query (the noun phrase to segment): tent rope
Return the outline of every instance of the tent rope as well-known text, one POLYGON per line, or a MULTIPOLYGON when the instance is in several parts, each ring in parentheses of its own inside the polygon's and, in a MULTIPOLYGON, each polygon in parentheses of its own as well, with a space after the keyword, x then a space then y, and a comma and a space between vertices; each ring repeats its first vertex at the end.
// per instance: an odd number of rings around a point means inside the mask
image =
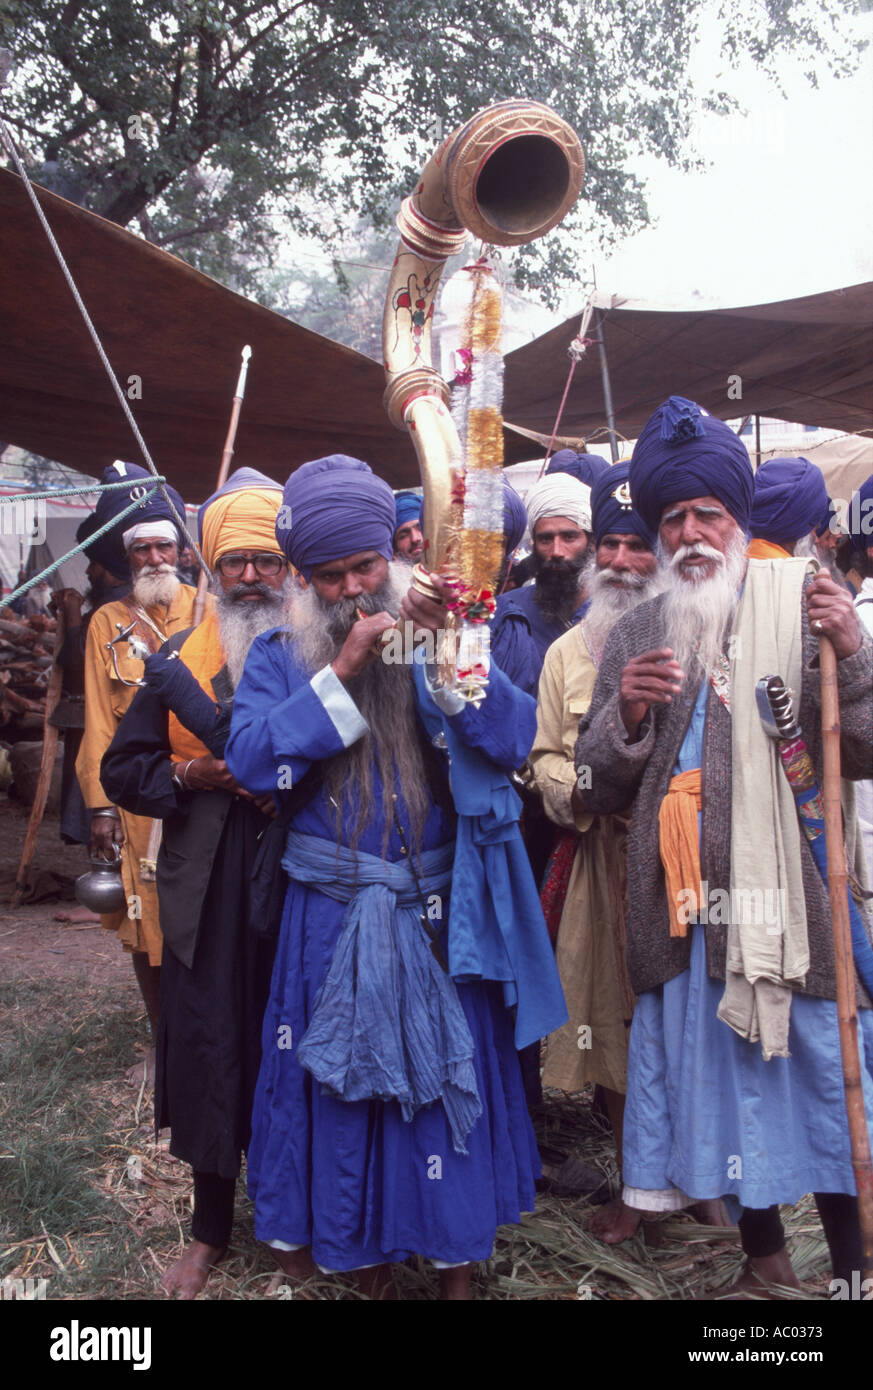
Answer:
MULTIPOLYGON (((115 528, 122 519, 140 508, 144 499, 138 498, 120 513, 102 526, 84 541, 78 544, 44 569, 19 586, 3 599, 1 606, 9 605, 27 592, 43 579, 46 578, 72 557, 79 553, 110 530, 115 528)), ((2 499, 7 502, 23 500, 19 497, 2 499)), ((87 491, 102 491, 98 484, 87 491)), ((24 499, 28 498, 28 494, 23 494, 24 499)))
POLYGON ((593 312, 593 295, 586 305, 581 318, 578 332, 569 345, 567 350, 571 361, 563 394, 558 409, 552 433, 538 478, 542 478, 548 464, 558 432, 562 416, 576 367, 587 349, 596 340, 587 338, 587 332, 593 312))
POLYGON ((206 564, 196 541, 189 532, 186 519, 180 515, 153 461, 135 419, 67 264, 33 188, 6 123, 0 115, 0 135, 13 161, 42 226, 109 379, 148 468, 159 484, 161 492, 180 528, 194 551, 203 570, 211 581, 212 573, 206 564))

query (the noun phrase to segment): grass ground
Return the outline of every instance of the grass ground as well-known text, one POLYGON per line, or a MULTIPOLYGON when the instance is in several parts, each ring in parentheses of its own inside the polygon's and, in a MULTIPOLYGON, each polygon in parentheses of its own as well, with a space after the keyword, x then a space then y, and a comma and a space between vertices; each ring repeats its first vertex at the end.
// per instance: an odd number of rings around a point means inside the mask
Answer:
MULTIPOLYGON (((45 1279, 46 1298, 65 1300, 158 1298, 160 1274, 182 1250, 190 1214, 189 1171, 153 1140, 150 1095, 134 1093, 124 1082, 125 1071, 142 1051, 145 1024, 136 1014, 135 993, 125 975, 126 988, 86 977, 24 978, 0 985, 0 1073, 4 1078, 0 1115, 0 1278, 45 1279)), ((474 1296, 491 1300, 685 1300, 726 1288, 736 1277, 742 1261, 735 1230, 701 1227, 683 1214, 659 1221, 620 1247, 607 1247, 587 1234, 591 1203, 545 1195, 520 1226, 501 1229, 492 1259, 477 1269, 474 1296)), ((359 1298, 353 1279, 317 1278, 291 1290, 252 1235, 252 1209, 239 1184, 232 1248, 220 1269, 211 1277, 205 1297, 224 1300, 292 1297, 307 1300, 343 1300, 359 1298)), ((578 1153, 616 1180, 611 1137, 585 1097, 572 1098, 549 1096, 541 1136, 557 1152, 578 1153)), ((784 1214, 794 1266, 806 1286, 803 1298, 826 1296, 828 1255, 810 1197, 784 1214)), ((396 1271, 401 1297, 412 1300, 434 1298, 437 1278, 429 1267, 412 1263, 396 1271)))

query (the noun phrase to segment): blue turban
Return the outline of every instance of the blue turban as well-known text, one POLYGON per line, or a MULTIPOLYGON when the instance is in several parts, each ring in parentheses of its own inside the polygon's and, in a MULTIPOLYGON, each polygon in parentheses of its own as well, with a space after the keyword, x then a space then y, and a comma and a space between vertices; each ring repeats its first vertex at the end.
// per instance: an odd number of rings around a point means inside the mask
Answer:
POLYGON ((815 525, 815 532, 818 537, 822 537, 826 531, 832 530, 834 534, 839 534, 843 531, 839 519, 839 511, 834 501, 828 497, 827 505, 823 510, 815 525))
MULTIPOLYGON (((104 566, 120 577, 128 577, 129 569, 122 538, 124 532, 135 526, 159 520, 172 522, 176 529, 180 547, 183 541, 179 526, 163 494, 157 488, 149 489, 147 485, 154 482, 154 474, 139 465, 118 461, 105 469, 100 481, 102 485, 118 483, 130 479, 131 488, 119 488, 99 494, 94 514, 98 527, 121 514, 140 495, 147 499, 135 510, 123 518, 120 526, 107 533, 102 542, 110 542, 115 570, 108 563, 104 566)), ((167 484, 167 490, 181 517, 185 519, 185 505, 179 493, 167 484)))
MULTIPOLYGON (((128 561, 121 542, 121 530, 117 532, 109 531, 98 539, 86 544, 84 552, 88 560, 99 564, 119 581, 130 581, 130 571, 128 561)), ((100 527, 101 523, 95 512, 91 512, 79 525, 76 531, 76 540, 81 543, 86 541, 100 527)))
POLYGON ((632 504, 628 482, 630 466, 628 459, 607 468, 595 481, 591 495, 593 528, 596 546, 608 534, 634 534, 640 537, 651 551, 655 550, 656 534, 648 526, 632 504))
POLYGON ((873 474, 871 474, 850 499, 846 522, 853 550, 865 551, 873 546, 873 474))
POLYGON ((774 458, 760 465, 755 476, 754 497, 750 523, 751 536, 772 541, 797 539, 809 533, 820 519, 828 503, 827 489, 820 469, 805 458, 774 458))
POLYGON ((395 534, 399 528, 413 521, 420 521, 422 511, 423 497, 411 491, 401 491, 395 495, 395 517, 394 530, 395 534))
POLYGON ((519 495, 504 476, 503 480, 504 494, 504 504, 503 523, 505 547, 507 554, 514 552, 522 541, 527 525, 527 513, 524 503, 519 495))
POLYGON ((704 413, 697 404, 679 396, 672 396, 653 413, 638 439, 630 464, 630 483, 634 506, 652 531, 658 530, 663 509, 674 502, 705 496, 716 496, 743 530, 747 530, 753 501, 754 478, 748 453, 740 438, 723 421, 704 413))
POLYGON ((395 526, 395 498, 388 484, 376 476, 365 462, 338 454, 305 463, 290 476, 284 487, 283 504, 276 521, 276 538, 294 567, 308 580, 315 566, 367 550, 374 550, 390 561, 393 556, 393 537, 395 526))
POLYGON ((578 453, 569 448, 557 451, 549 460, 546 470, 546 475, 557 473, 567 473, 592 488, 597 478, 610 469, 609 463, 597 453, 578 453))

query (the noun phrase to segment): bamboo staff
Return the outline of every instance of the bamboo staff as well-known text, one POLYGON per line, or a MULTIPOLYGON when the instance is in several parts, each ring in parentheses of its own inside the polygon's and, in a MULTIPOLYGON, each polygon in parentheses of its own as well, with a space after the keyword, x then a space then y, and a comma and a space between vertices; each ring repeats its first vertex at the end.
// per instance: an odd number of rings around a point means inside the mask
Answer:
MULTIPOLYGON (((242 361, 235 394, 233 400, 230 420, 220 466, 216 490, 222 487, 227 478, 233 454, 241 407, 245 392, 248 364, 252 354, 251 346, 246 345, 242 350, 242 361)), ((201 571, 198 583, 192 622, 196 626, 202 619, 206 601, 208 582, 205 572, 201 571)))
POLYGON ((53 664, 46 694, 41 761, 34 799, 16 879, 16 884, 11 900, 11 907, 17 907, 28 884, 28 871, 34 855, 38 834, 50 788, 58 742, 58 728, 49 722, 58 703, 62 688, 63 672, 58 660, 65 635, 66 626, 63 608, 59 603, 53 651, 53 664))
POLYGON ((873 1169, 861 1077, 854 972, 848 911, 846 858, 843 835, 840 789, 840 724, 836 655, 830 639, 820 635, 819 642, 822 689, 823 793, 828 882, 832 916, 838 1019, 852 1164, 857 1188, 864 1278, 873 1278, 873 1169))

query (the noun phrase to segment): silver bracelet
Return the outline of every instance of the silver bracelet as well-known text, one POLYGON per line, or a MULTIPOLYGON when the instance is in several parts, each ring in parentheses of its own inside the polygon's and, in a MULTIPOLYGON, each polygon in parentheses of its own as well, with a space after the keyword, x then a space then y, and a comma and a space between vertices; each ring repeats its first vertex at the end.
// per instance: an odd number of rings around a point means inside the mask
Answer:
POLYGON ((91 810, 91 816, 109 817, 115 819, 120 820, 120 814, 118 809, 113 806, 102 808, 95 808, 91 810))

